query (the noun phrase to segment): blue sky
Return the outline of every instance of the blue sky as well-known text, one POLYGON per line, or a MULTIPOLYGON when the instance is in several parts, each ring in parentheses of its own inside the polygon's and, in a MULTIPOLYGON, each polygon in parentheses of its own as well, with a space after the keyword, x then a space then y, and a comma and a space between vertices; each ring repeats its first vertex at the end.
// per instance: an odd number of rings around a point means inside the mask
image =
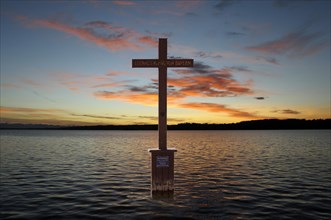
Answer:
POLYGON ((227 123, 249 120, 269 118, 302 118, 307 119, 330 118, 330 1, 265 1, 215 0, 205 1, 199 0, 161 1, 100 1, 96 0, 76 1, 3 1, 1 3, 1 85, 1 122, 12 123, 37 123, 70 125, 91 124, 146 124, 157 123, 157 69, 131 69, 131 60, 138 58, 157 58, 157 48, 158 38, 168 38, 168 57, 192 58, 196 62, 193 68, 182 69, 168 68, 168 124, 188 122, 213 123, 227 123))

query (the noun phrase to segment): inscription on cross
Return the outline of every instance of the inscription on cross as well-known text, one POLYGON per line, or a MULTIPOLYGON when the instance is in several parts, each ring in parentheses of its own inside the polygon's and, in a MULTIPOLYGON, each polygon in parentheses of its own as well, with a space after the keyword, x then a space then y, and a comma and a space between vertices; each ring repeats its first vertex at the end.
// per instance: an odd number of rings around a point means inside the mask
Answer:
POLYGON ((159 38, 159 44, 158 59, 132 59, 132 68, 159 68, 159 73, 158 78, 159 84, 158 109, 159 107, 158 120, 159 144, 159 150, 167 150, 167 67, 193 67, 194 63, 193 59, 167 59, 167 39, 163 38, 159 38))

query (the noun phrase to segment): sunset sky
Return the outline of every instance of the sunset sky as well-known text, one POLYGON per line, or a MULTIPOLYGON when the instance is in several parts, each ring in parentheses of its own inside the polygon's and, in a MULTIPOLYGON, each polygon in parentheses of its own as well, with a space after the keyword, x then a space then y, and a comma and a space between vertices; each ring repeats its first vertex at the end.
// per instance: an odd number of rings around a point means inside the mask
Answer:
POLYGON ((313 119, 330 118, 330 0, 294 1, 277 0, 273 1, 213 0, 208 1, 196 0, 160 1, 162 0, 120 1, 83 0, 79 1, 41 1, 1 0, 1 123, 36 123, 60 125, 119 124, 157 124, 157 90, 158 70, 154 68, 131 68, 132 59, 152 59, 158 56, 158 38, 168 38, 168 58, 193 58, 195 63, 194 68, 168 68, 168 125, 187 122, 206 123, 229 123, 255 119, 276 118, 282 119, 291 118, 313 119))

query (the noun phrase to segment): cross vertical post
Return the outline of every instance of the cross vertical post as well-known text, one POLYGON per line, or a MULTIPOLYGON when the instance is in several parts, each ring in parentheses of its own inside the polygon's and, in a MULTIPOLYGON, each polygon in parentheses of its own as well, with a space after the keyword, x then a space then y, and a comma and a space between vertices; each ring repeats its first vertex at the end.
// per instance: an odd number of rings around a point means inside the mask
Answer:
MULTIPOLYGON (((159 105, 158 121, 159 142, 159 149, 162 150, 166 150, 167 148, 167 67, 165 66, 160 66, 159 69, 159 83, 158 88, 159 86, 159 105)), ((167 39, 159 39, 159 60, 162 62, 166 62, 167 58, 167 39)))
POLYGON ((174 153, 178 150, 167 148, 167 67, 193 67, 193 59, 167 59, 167 39, 162 38, 159 39, 158 54, 158 59, 132 59, 132 68, 138 68, 142 67, 149 68, 158 68, 159 71, 158 76, 158 92, 159 90, 158 99, 158 149, 149 149, 151 156, 151 189, 153 197, 172 197, 174 190, 174 153))

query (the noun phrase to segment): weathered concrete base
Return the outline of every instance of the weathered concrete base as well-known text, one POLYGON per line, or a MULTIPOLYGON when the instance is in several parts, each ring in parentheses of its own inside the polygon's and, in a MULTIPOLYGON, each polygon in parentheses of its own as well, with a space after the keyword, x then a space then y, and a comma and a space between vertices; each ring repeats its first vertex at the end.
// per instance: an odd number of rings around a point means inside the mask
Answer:
POLYGON ((174 153, 178 150, 174 149, 161 150, 159 149, 150 149, 149 151, 151 154, 151 191, 153 197, 172 197, 174 193, 174 153))

